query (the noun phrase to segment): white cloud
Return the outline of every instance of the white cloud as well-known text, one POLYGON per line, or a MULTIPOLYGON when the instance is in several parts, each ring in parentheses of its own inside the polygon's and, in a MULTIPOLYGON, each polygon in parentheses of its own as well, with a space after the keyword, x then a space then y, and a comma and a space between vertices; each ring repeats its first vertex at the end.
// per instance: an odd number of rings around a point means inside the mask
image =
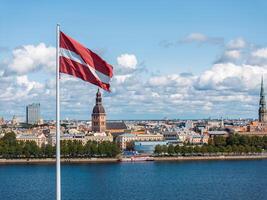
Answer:
POLYGON ((121 84, 125 82, 127 78, 129 78, 133 75, 131 74, 127 74, 125 75, 115 75, 113 79, 114 80, 119 84, 121 84))
POLYGON ((135 55, 133 54, 129 54, 125 53, 127 54, 121 54, 118 58, 117 56, 117 61, 120 66, 126 68, 135 69, 137 65, 138 61, 137 63, 137 59, 135 55))
MULTIPOLYGON (((240 117, 245 116, 250 117, 257 113, 258 94, 261 75, 265 75, 267 81, 267 65, 256 65, 246 64, 245 59, 244 51, 237 48, 226 48, 221 56, 228 62, 221 62, 213 65, 208 69, 197 75, 185 73, 177 74, 159 74, 155 75, 150 71, 143 76, 144 73, 140 73, 137 59, 134 54, 123 54, 117 57, 118 66, 113 68, 115 71, 111 86, 112 93, 103 93, 104 98, 103 101, 108 115, 108 119, 115 118, 161 118, 168 116, 175 118, 219 116, 231 117, 231 115, 240 117)), ((1 114, 11 114, 4 110, 25 114, 25 107, 28 103, 37 102, 41 103, 44 118, 54 118, 55 102, 55 82, 54 78, 51 74, 47 73, 47 79, 39 81, 37 77, 30 74, 41 68, 54 67, 54 56, 51 52, 55 50, 42 44, 36 46, 32 45, 26 45, 17 52, 13 51, 13 58, 11 63, 21 63, 26 69, 13 68, 13 76, 5 76, 0 78, 0 106, 1 114), (38 49, 41 52, 34 52, 38 49), (46 54, 47 58, 42 57, 46 54), (27 59, 21 59, 27 56, 27 59)), ((61 88, 62 118, 68 117, 71 119, 75 118, 90 119, 90 113, 95 101, 94 96, 97 88, 94 86, 85 82, 66 75, 62 75, 61 80, 61 88)), ((265 57, 264 48, 247 53, 253 57, 265 57)), ((201 42, 208 41, 206 38, 200 35, 191 35, 191 40, 197 40, 201 42)))
POLYGON ((219 64, 222 63, 235 63, 239 61, 240 59, 241 61, 242 55, 240 50, 231 50, 227 49, 229 50, 225 50, 223 54, 222 53, 221 57, 215 62, 219 64))
POLYGON ((187 76, 185 77, 180 75, 174 74, 170 75, 162 76, 154 76, 150 78, 149 79, 148 81, 149 85, 154 86, 181 86, 185 87, 190 85, 194 77, 193 76, 187 77, 187 76))
POLYGON ((6 69, 8 74, 12 73, 23 74, 37 70, 42 68, 49 69, 55 69, 55 62, 56 54, 55 48, 50 46, 46 46, 43 42, 35 46, 33 45, 25 45, 16 49, 12 51, 12 57, 8 64, 8 68, 6 69))
POLYGON ((242 38, 236 38, 238 39, 231 40, 228 42, 227 47, 229 49, 240 49, 245 47, 246 45, 246 41, 242 38))
POLYGON ((212 37, 205 35, 201 33, 193 33, 189 34, 179 42, 183 42, 188 43, 194 42, 202 44, 208 43, 207 44, 219 45, 223 44, 223 38, 217 37, 212 37))
POLYGON ((184 40, 188 42, 198 41, 199 42, 203 42, 208 40, 208 37, 206 35, 199 33, 192 33, 188 35, 187 35, 184 40))
POLYGON ((206 102, 203 107, 203 110, 208 111, 212 110, 213 105, 214 104, 210 102, 206 102))
POLYGON ((198 80, 195 84, 195 87, 199 89, 229 90, 240 91, 244 91, 254 89, 258 86, 260 78, 263 74, 267 74, 267 68, 248 65, 238 65, 231 63, 221 63, 219 64, 215 64, 211 69, 206 71, 199 76, 198 80))
POLYGON ((228 58, 233 59, 237 59, 241 57, 241 55, 240 51, 236 50, 229 50, 225 52, 225 56, 228 58))
POLYGON ((43 88, 43 84, 40 83, 35 81, 29 81, 28 77, 25 75, 21 76, 17 76, 17 82, 18 86, 20 86, 26 89, 27 92, 31 91, 33 89, 41 89, 43 88))
POLYGON ((252 56, 260 58, 267 58, 267 48, 263 48, 259 49, 255 50, 257 51, 252 52, 252 56))

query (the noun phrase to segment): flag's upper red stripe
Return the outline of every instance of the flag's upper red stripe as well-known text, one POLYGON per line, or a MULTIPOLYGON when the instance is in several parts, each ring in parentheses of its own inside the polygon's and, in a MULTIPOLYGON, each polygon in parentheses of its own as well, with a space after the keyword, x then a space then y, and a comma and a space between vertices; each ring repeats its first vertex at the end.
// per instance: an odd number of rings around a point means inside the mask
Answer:
POLYGON ((75 40, 71 38, 62 32, 60 32, 60 47, 63 48, 67 49, 74 52, 80 56, 84 61, 86 63, 97 70, 110 77, 114 76, 113 75, 113 67, 105 61, 95 53, 90 50, 75 40))

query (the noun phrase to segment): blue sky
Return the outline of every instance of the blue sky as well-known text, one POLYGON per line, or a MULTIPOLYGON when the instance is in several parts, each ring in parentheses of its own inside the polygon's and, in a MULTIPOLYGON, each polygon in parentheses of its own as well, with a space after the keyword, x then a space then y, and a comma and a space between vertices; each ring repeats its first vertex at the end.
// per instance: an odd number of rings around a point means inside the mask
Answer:
MULTIPOLYGON (((21 104, 14 106, 5 95, 0 101, 11 109, 0 112, 4 117, 9 118, 15 114, 23 117, 26 104, 35 101, 41 101, 43 118, 53 118, 53 92, 49 91, 50 98, 44 98, 40 95, 49 89, 47 83, 53 80, 53 73, 45 68, 51 68, 50 59, 39 63, 40 56, 27 54, 30 58, 35 60, 29 70, 18 73, 17 68, 28 68, 22 60, 20 64, 19 56, 14 63, 14 49, 25 49, 26 44, 35 48, 41 43, 45 43, 45 48, 55 47, 55 29, 56 23, 60 23, 63 31, 88 47, 100 53, 118 71, 117 75, 128 77, 123 82, 114 80, 114 94, 103 94, 108 98, 104 99, 110 119, 133 118, 188 118, 225 117, 257 117, 257 100, 258 82, 249 75, 259 78, 261 74, 265 74, 265 56, 264 51, 267 44, 267 32, 266 25, 267 14, 265 9, 267 5, 267 1, 204 1, 107 1, 22 1, 4 1, 0 4, 0 49, 2 62, 1 66, 4 72, 9 66, 15 68, 8 79, 24 80, 24 84, 16 85, 8 95, 14 92, 13 96, 24 87, 28 87, 28 95, 21 97, 21 104), (118 63, 118 57, 123 55, 125 59, 132 58, 124 55, 134 56, 138 63, 133 66, 126 66, 118 63), (233 70, 234 75, 223 75, 215 81, 217 73, 215 63, 224 65, 220 69, 233 70), (241 47, 230 48, 229 43, 239 41, 243 41, 245 45, 241 47), (246 88, 234 88, 228 84, 229 78, 246 88), (208 70, 214 72, 215 78, 207 77, 208 70), (220 97, 233 99, 226 102, 217 100, 220 97), (192 74, 186 79, 188 82, 185 86, 184 73, 192 74), (253 66, 248 73, 245 65, 253 66), (140 80, 138 85, 133 85, 135 80, 140 80), (241 95, 239 99, 234 99, 234 95, 241 95), (160 98, 151 100, 151 95, 160 98), (165 79, 174 81, 167 84, 165 79), (201 94, 210 99, 202 99, 201 94), (126 97, 131 98, 133 102, 129 102, 126 97), (207 110, 198 109, 207 106, 207 110), (148 109, 142 111, 140 107, 148 109), (170 101, 171 95, 174 100, 170 101)), ((82 100, 68 96, 64 101, 62 112, 62 117, 86 119, 90 117, 93 100, 82 100), (77 108, 72 102, 78 103, 77 108)), ((76 80, 72 80, 84 90, 88 89, 88 94, 80 92, 77 96, 84 94, 86 98, 93 98, 95 87, 76 80)))

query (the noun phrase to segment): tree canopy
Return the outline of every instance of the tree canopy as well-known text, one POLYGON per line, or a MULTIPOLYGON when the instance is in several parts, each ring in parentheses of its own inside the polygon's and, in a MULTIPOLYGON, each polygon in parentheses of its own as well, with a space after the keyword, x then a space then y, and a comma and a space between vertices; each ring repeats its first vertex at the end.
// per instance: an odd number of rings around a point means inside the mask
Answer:
MULTIPOLYGON (((55 157, 56 150, 55 147, 49 144, 40 147, 33 141, 27 141, 25 142, 16 140, 16 136, 14 132, 9 132, 4 135, 0 140, 0 157, 5 158, 51 158, 55 157)), ((120 152, 120 150, 117 144, 113 142, 104 142, 98 143, 89 141, 84 145, 79 141, 75 140, 71 141, 62 140, 61 143, 61 156, 65 158, 77 158, 84 157, 88 158, 93 157, 113 157, 117 156, 120 152)))
POLYGON ((237 155, 253 153, 260 153, 267 150, 267 136, 260 137, 258 136, 248 136, 233 134, 227 138, 222 136, 216 136, 211 140, 210 140, 208 144, 205 144, 201 146, 194 146, 190 144, 184 144, 184 146, 180 146, 178 145, 174 146, 171 144, 167 146, 165 145, 156 145, 154 152, 157 155, 180 155, 184 156, 191 155, 216 155, 220 154, 227 155, 237 155))

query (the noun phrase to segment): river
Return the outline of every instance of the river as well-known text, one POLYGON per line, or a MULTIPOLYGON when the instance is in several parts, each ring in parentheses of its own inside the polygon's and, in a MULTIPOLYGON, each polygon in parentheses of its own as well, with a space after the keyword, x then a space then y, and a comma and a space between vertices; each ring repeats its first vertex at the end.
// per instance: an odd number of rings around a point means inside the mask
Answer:
MULTIPOLYGON (((267 199, 267 160, 242 160, 237 161, 197 161, 175 162, 155 162, 133 163, 79 164, 62 164, 62 200, 179 200, 188 200, 192 199, 197 200, 256 200, 267 199)), ((55 199, 55 166, 47 164, 21 164, 17 165, 0 165, 0 200, 48 200, 55 199)))

